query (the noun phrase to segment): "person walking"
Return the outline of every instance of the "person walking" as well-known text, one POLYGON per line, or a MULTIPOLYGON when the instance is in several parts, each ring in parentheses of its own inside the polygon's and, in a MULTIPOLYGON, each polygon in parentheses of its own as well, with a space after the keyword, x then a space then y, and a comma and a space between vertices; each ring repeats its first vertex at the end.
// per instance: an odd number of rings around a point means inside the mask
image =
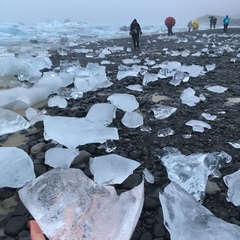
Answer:
POLYGON ((227 33, 227 31, 230 19, 228 15, 226 15, 226 16, 223 20, 223 25, 224 27, 223 32, 226 33, 227 33))
POLYGON ((139 36, 143 34, 142 33, 140 25, 137 21, 138 20, 134 19, 131 24, 130 27, 130 33, 128 33, 132 36, 133 44, 135 49, 138 48, 139 48, 139 36))
POLYGON ((187 25, 189 33, 191 31, 192 27, 192 20, 190 20, 187 25))
POLYGON ((169 18, 168 16, 165 20, 165 25, 167 26, 168 32, 168 36, 172 36, 173 34, 172 30, 173 26, 177 23, 176 22, 174 18, 169 16, 169 18))
POLYGON ((217 21, 217 18, 215 16, 211 16, 209 17, 210 19, 210 29, 214 28, 215 29, 217 21))
POLYGON ((199 21, 197 19, 192 21, 192 25, 193 31, 195 31, 199 29, 199 21))

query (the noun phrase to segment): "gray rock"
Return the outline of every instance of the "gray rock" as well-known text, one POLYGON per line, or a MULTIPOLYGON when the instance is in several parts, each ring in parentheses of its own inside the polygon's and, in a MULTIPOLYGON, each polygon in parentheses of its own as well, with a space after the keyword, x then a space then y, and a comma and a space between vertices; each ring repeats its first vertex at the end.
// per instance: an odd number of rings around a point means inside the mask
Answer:
POLYGON ((214 182, 212 182, 208 180, 206 186, 205 191, 207 195, 213 195, 217 194, 221 192, 221 190, 218 185, 214 182))
POLYGON ((79 153, 74 159, 71 165, 71 166, 75 167, 73 166, 77 166, 83 163, 88 164, 90 159, 91 155, 90 153, 84 150, 81 150, 79 153))
POLYGON ((28 221, 28 218, 24 216, 16 216, 14 217, 10 218, 6 225, 4 229, 4 233, 8 236, 16 236, 22 231, 23 231, 28 221))
POLYGON ((42 143, 38 143, 31 148, 30 152, 33 157, 34 157, 41 152, 44 152, 45 150, 45 145, 47 144, 40 142, 42 143))

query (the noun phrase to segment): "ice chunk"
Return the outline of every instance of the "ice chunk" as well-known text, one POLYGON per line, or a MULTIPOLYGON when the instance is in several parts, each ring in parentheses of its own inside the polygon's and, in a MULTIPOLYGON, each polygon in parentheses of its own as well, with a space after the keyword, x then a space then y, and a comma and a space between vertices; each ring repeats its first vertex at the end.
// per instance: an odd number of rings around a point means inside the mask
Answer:
POLYGON ((166 61, 162 62, 159 66, 160 68, 164 68, 170 70, 170 71, 175 70, 179 70, 181 67, 181 63, 176 61, 166 61))
POLYGON ((158 80, 158 74, 155 74, 146 72, 144 75, 143 81, 142 85, 143 83, 143 86, 146 86, 149 82, 153 82, 158 80))
POLYGON ((115 93, 113 94, 106 99, 109 101, 115 106, 120 109, 124 111, 129 112, 136 110, 139 106, 139 104, 136 99, 134 95, 128 94, 115 93))
POLYGON ((144 168, 143 173, 146 180, 148 182, 152 184, 154 183, 154 177, 152 173, 146 168, 144 168))
POLYGON ((30 123, 30 125, 32 125, 39 121, 43 121, 45 112, 44 110, 40 111, 30 107, 26 109, 25 113, 26 117, 30 123))
POLYGON ((235 148, 240 149, 240 140, 236 141, 238 142, 228 142, 229 144, 235 148))
POLYGON ((5 187, 18 188, 22 187, 27 183, 31 181, 36 178, 34 171, 33 163, 31 158, 30 158, 26 152, 21 149, 14 147, 1 147, 0 150, 0 177, 1 175, 0 182, 0 188, 5 187))
POLYGON ((161 68, 163 69, 160 69, 157 75, 158 77, 162 79, 163 78, 167 78, 173 76, 174 72, 169 70, 170 69, 165 68, 161 68))
POLYGON ((54 107, 56 106, 60 108, 66 108, 67 106, 67 102, 65 98, 58 96, 55 96, 51 97, 48 101, 48 106, 50 107, 54 107))
POLYGON ((134 65, 130 67, 131 66, 127 66, 121 65, 118 67, 117 79, 119 80, 123 80, 122 79, 128 76, 138 76, 139 72, 143 69, 146 69, 147 71, 147 67, 146 66, 142 66, 134 65))
POLYGON ((228 88, 220 86, 211 86, 206 88, 208 89, 208 90, 212 92, 219 93, 223 93, 228 90, 228 88))
POLYGON ((175 133, 174 130, 173 130, 170 128, 166 128, 159 130, 157 134, 158 137, 164 137, 172 135, 175 133))
POLYGON ((88 119, 93 122, 96 122, 104 126, 107 126, 111 124, 113 120, 116 116, 116 108, 114 105, 107 103, 96 103, 98 104, 94 104, 89 110, 86 116, 86 119, 88 119))
POLYGON ((124 125, 125 126, 129 128, 136 128, 142 125, 143 125, 143 116, 140 114, 136 112, 126 112, 123 117, 121 121, 124 125))
POLYGON ((209 176, 220 177, 219 169, 225 162, 227 163, 232 160, 231 156, 224 152, 202 153, 198 153, 187 156, 183 155, 179 150, 175 148, 165 147, 163 150, 165 151, 163 157, 160 158, 164 165, 167 169, 168 174, 168 178, 172 181, 178 184, 195 197, 198 201, 202 202, 204 198, 205 194, 205 186, 209 176))
POLYGON ((189 66, 183 65, 180 70, 183 72, 188 72, 189 74, 189 76, 194 77, 198 77, 203 71, 204 70, 202 66, 198 65, 194 65, 194 64, 189 66))
POLYGON ((113 187, 104 187, 97 184, 90 179, 86 177, 84 173, 78 169, 54 169, 42 175, 30 184, 19 190, 19 195, 21 200, 38 223, 43 231, 49 239, 74 240, 83 239, 94 240, 92 239, 117 240, 126 240, 130 239, 138 220, 142 210, 143 202, 144 186, 143 182, 138 186, 129 191, 125 192, 118 196, 113 187))
POLYGON ((213 71, 215 69, 216 65, 217 64, 209 64, 205 66, 208 72, 209 71, 213 71))
POLYGON ((108 140, 102 145, 101 145, 98 147, 99 149, 104 148, 107 153, 110 153, 116 150, 116 148, 117 148, 115 144, 112 140, 108 140))
POLYGON ((49 116, 45 116, 44 121, 44 136, 45 140, 52 139, 65 146, 68 148, 75 148, 79 145, 84 145, 90 143, 103 143, 109 139, 115 140, 119 140, 117 129, 115 128, 106 127, 100 124, 91 121, 85 118, 65 117, 56 116, 54 117, 49 116))
POLYGON ((200 102, 200 101, 199 97, 195 96, 195 91, 191 88, 189 87, 183 91, 180 97, 182 101, 182 103, 187 105, 190 106, 195 106, 196 104, 196 103, 200 102))
POLYGON ((132 58, 134 59, 122 59, 122 62, 125 64, 137 64, 141 62, 141 60, 140 59, 136 59, 132 58))
POLYGON ((173 114, 173 113, 178 109, 173 107, 161 105, 160 106, 156 106, 150 109, 154 112, 154 114, 155 118, 158 119, 163 119, 167 118, 173 114))
POLYGON ((204 128, 211 129, 211 126, 208 124, 202 121, 198 120, 191 120, 187 122, 186 125, 188 126, 192 126, 193 131, 200 132, 204 132, 204 128))
POLYGON ((210 120, 211 120, 211 121, 216 119, 218 117, 216 115, 212 115, 208 113, 202 113, 202 115, 205 119, 210 120))
POLYGON ((20 130, 26 129, 30 127, 30 123, 24 118, 20 115, 16 113, 6 109, 0 108, 0 135, 6 134, 9 133, 13 133, 20 130))
POLYGON ((45 156, 45 164, 46 164, 54 168, 60 167, 62 168, 66 168, 70 167, 71 164, 75 157, 79 154, 79 150, 77 149, 71 149, 61 148, 55 147, 57 148, 52 148, 46 151, 45 156))
POLYGON ((134 85, 129 85, 125 88, 135 91, 143 91, 142 85, 136 84, 134 85))
POLYGON ((200 240, 214 240, 227 239, 236 240, 240 239, 240 227, 236 225, 226 222, 221 219, 216 217, 206 208, 198 203, 195 198, 190 195, 183 189, 175 183, 170 183, 164 190, 164 192, 159 194, 160 200, 162 206, 164 218, 164 224, 170 234, 172 240, 178 240, 182 239, 187 240, 191 240, 195 239, 200 240))
POLYGON ((61 96, 67 99, 71 99, 71 98, 75 99, 82 98, 83 94, 83 93, 76 88, 75 87, 71 88, 60 87, 57 92, 59 96, 61 96))
POLYGON ((227 199, 228 201, 233 203, 236 206, 240 206, 240 184, 239 186, 240 178, 240 170, 237 171, 231 174, 224 176, 223 179, 225 183, 228 187, 228 191, 227 195, 228 195, 227 199))
POLYGON ((189 75, 186 73, 180 71, 176 71, 174 74, 172 79, 169 83, 172 85, 176 86, 180 84, 182 82, 187 82, 189 79, 189 75))
POLYGON ((90 161, 90 168, 91 172, 94 176, 94 181, 99 184, 102 185, 121 184, 139 165, 140 167, 140 163, 134 160, 129 159, 115 154, 111 154, 109 155, 92 158, 90 161))

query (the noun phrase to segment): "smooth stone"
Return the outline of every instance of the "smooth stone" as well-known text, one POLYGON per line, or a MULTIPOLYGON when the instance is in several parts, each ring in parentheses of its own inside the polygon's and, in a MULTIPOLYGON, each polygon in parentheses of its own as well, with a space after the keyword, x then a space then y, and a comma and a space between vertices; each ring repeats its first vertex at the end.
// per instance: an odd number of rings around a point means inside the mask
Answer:
POLYGON ((208 180, 206 186, 205 191, 207 195, 213 195, 217 194, 221 192, 221 190, 218 185, 214 182, 208 180))
POLYGON ((45 148, 46 144, 41 142, 39 143, 38 143, 31 148, 30 152, 33 157, 35 157, 38 153, 46 151, 45 150, 45 148))
POLYGON ((6 225, 4 229, 4 233, 9 236, 16 236, 22 231, 23 231, 28 221, 28 218, 24 216, 16 216, 14 217, 10 218, 6 225))

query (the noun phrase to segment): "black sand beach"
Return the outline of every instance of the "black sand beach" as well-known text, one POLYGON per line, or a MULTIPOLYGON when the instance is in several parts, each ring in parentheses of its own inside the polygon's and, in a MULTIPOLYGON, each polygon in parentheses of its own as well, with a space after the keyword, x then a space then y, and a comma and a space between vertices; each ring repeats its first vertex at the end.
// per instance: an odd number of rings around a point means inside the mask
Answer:
MULTIPOLYGON (((106 73, 114 84, 108 88, 92 92, 85 93, 81 99, 75 100, 69 100, 67 109, 49 108, 46 104, 38 109, 46 109, 47 114, 54 116, 85 117, 92 104, 107 102, 107 97, 114 93, 127 93, 135 95, 140 105, 139 110, 144 116, 144 124, 152 129, 151 133, 125 127, 121 122, 124 112, 120 110, 116 111, 117 116, 111 125, 118 128, 120 140, 114 142, 116 149, 114 153, 140 162, 141 166, 123 183, 115 187, 119 192, 130 189, 139 184, 142 178, 142 171, 145 167, 154 175, 155 181, 152 185, 145 181, 145 196, 143 210, 131 240, 167 240, 171 238, 163 223, 162 209, 159 199, 159 194, 170 181, 167 176, 166 170, 159 158, 164 147, 174 147, 178 149, 185 155, 196 153, 207 153, 224 151, 233 157, 233 161, 221 168, 222 178, 213 178, 209 181, 216 183, 215 190, 209 190, 206 194, 203 204, 216 216, 230 223, 240 225, 240 208, 226 201, 227 188, 222 177, 228 175, 240 169, 240 151, 232 146, 227 142, 236 142, 240 139, 239 116, 240 102, 231 103, 230 98, 240 98, 240 73, 239 68, 240 58, 236 58, 235 62, 230 60, 240 53, 240 28, 230 28, 227 35, 222 35, 222 29, 198 31, 192 32, 176 33, 170 38, 166 36, 160 40, 157 38, 161 35, 140 36, 140 49, 130 51, 118 52, 108 55, 103 59, 98 57, 97 51, 106 47, 122 46, 126 49, 133 46, 130 37, 90 43, 87 48, 95 50, 93 58, 87 58, 86 54, 73 52, 69 49, 68 55, 64 56, 59 55, 57 51, 52 52, 53 69, 59 65, 61 61, 78 61, 83 68, 89 62, 95 62, 100 64, 102 60, 107 60, 113 63, 106 66, 106 73), (142 84, 143 76, 133 77, 127 77, 120 81, 117 78, 118 67, 123 59, 132 58, 135 56, 142 61, 139 65, 143 64, 146 58, 161 63, 165 61, 178 61, 182 64, 190 65, 194 64, 204 66, 208 64, 216 64, 216 68, 202 76, 195 77, 177 86, 169 84, 170 78, 160 79, 143 87, 143 92, 131 91, 125 87, 131 84, 142 84), (181 92, 189 86, 196 91, 196 95, 204 94, 207 101, 202 101, 193 107, 182 104, 180 98, 181 92), (167 119, 156 120, 151 109, 155 104, 161 104, 176 107, 177 111, 167 119), (184 124, 191 119, 206 121, 211 125, 211 129, 207 129, 202 133, 192 131, 191 127, 184 124), (200 50, 202 54, 198 57, 190 55, 186 57, 166 55, 166 47, 169 51, 174 50, 179 51, 190 50, 192 54, 200 50), (229 88, 226 92, 220 94, 207 91, 206 86, 218 85, 229 88), (169 127, 175 131, 174 135, 161 138, 157 136, 158 129, 169 127), (200 115, 204 112, 219 116, 215 121, 207 121, 200 115), (221 42, 221 46, 230 45, 233 51, 224 51, 220 54, 216 50, 221 42), (184 134, 190 134, 191 138, 183 138, 184 134), (208 51, 201 51, 207 47, 208 51)), ((43 133, 43 122, 38 122, 31 128, 20 133, 25 136, 25 140, 18 147, 24 149, 33 159, 37 177, 52 168, 44 164, 44 153, 55 145, 44 140, 43 133)), ((18 202, 16 206, 10 209, 10 214, 0 214, 0 228, 4 229, 5 235, 1 232, 0 239, 16 239, 23 240, 30 239, 27 221, 32 218, 21 202, 18 202)), ((107 154, 104 150, 98 148, 100 144, 89 144, 82 146, 78 146, 79 150, 85 150, 90 156, 95 157, 107 154)), ((79 168, 85 172, 88 176, 92 178, 87 161, 78 158, 71 167, 79 168)), ((0 190, 0 197, 3 201, 16 193, 16 189, 5 188, 0 190)), ((7 139, 15 135, 0 136, 1 145, 6 146, 7 139)), ((148 72, 157 73, 159 68, 153 69, 149 67, 148 72)))

